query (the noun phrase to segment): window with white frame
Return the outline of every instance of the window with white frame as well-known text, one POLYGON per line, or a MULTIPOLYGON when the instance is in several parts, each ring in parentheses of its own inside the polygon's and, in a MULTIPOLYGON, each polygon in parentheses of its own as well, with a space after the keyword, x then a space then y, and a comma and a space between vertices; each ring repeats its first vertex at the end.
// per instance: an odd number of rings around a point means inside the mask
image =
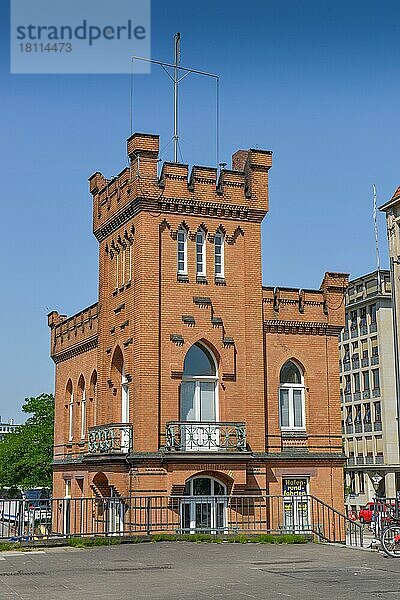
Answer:
POLYGON ((187 231, 183 228, 179 228, 177 235, 177 271, 178 275, 187 275, 187 231))
POLYGON ((288 361, 283 366, 280 373, 279 403, 280 423, 281 429, 305 429, 305 390, 304 386, 303 375, 299 367, 292 361, 288 361))
POLYGON ((85 437, 86 431, 86 393, 85 382, 82 375, 78 383, 79 390, 80 394, 81 408, 81 437, 82 441, 85 437))
POLYGON ((68 412, 68 441, 71 442, 73 438, 73 424, 74 402, 73 387, 71 379, 69 379, 67 384, 66 391, 66 400, 68 412))
POLYGON ((223 233, 218 229, 214 237, 214 257, 215 277, 220 278, 224 278, 224 237, 223 233))
POLYGON ((197 276, 206 276, 206 238, 205 233, 201 228, 196 235, 196 272, 197 276))

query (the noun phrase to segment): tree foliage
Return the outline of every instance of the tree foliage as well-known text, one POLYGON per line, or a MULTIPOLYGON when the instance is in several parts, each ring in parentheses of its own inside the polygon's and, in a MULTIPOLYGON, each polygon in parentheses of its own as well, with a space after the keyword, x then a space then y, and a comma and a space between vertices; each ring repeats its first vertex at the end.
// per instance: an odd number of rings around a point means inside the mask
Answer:
POLYGON ((15 432, 5 436, 4 440, 0 441, 0 488, 20 486, 24 488, 41 486, 50 488, 52 484, 52 469, 54 418, 54 396, 50 394, 42 394, 37 397, 26 398, 22 410, 30 415, 24 424, 17 428, 15 432))

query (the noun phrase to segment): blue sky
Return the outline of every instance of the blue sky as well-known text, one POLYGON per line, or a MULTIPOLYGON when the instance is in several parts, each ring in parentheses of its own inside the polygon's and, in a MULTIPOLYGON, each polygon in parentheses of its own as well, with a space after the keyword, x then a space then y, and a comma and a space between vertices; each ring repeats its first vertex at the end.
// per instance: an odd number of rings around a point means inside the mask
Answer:
MULTIPOLYGON (((372 183, 377 185, 378 204, 388 200, 400 181, 400 142, 398 118, 400 102, 400 6, 397 0, 255 0, 251 3, 202 0, 153 0, 152 5, 152 58, 172 60, 174 32, 182 32, 182 64, 218 73, 221 77, 221 161, 230 162, 231 154, 238 148, 260 147, 274 151, 274 165, 270 173, 270 212, 263 224, 263 283, 318 288, 325 270, 345 271, 356 277, 376 267, 372 217, 372 183)), ((2 215, 0 229, 3 251, 1 265, 2 286, 0 320, 2 342, 0 415, 19 419, 24 397, 54 390, 53 364, 49 358, 49 335, 45 316, 53 308, 70 315, 97 300, 97 244, 91 232, 91 203, 86 179, 97 169, 110 177, 125 166, 125 141, 129 134, 129 75, 9 75, 9 17, 7 3, 2 1, 0 12, 2 33, 0 59, 0 163, 2 187, 2 215)), ((187 78, 182 85, 181 104, 182 151, 184 162, 209 165, 215 163, 213 87, 210 82, 187 78)), ((154 68, 152 74, 135 77, 134 130, 160 133, 163 147, 172 136, 172 102, 169 83, 164 73, 154 68)), ((388 265, 383 215, 379 217, 383 266, 388 265)), ((173 150, 169 144, 162 158, 171 160, 173 150)))

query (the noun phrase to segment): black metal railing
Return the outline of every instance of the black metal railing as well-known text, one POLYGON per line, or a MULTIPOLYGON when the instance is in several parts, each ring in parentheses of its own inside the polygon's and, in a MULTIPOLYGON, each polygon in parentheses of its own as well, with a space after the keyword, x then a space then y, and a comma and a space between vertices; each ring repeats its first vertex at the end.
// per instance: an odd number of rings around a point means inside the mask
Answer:
POLYGON ((148 535, 160 533, 191 533, 200 532, 216 534, 231 534, 292 533, 308 535, 324 541, 363 546, 363 528, 332 507, 312 495, 286 496, 254 495, 234 495, 230 496, 142 496, 119 497, 66 498, 36 501, 36 506, 30 506, 27 500, 0 500, 0 539, 29 540, 83 536, 119 536, 148 535))
POLYGON ((167 450, 183 452, 192 451, 246 451, 246 427, 244 423, 204 422, 187 421, 185 422, 169 422, 166 426, 166 442, 165 446, 167 450))
POLYGON ((101 425, 89 428, 88 437, 88 450, 89 454, 127 453, 132 450, 132 438, 133 440, 132 426, 125 424, 109 424, 105 425, 101 425))

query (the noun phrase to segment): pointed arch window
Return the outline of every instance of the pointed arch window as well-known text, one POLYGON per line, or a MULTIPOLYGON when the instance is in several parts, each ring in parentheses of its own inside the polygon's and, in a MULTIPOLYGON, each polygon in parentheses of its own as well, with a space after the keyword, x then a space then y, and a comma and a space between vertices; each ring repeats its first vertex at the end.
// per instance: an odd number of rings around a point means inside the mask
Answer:
POLYGON ((187 275, 187 231, 182 227, 178 229, 177 238, 177 271, 178 275, 187 275))
POLYGON ((73 387, 71 379, 68 380, 66 391, 66 398, 68 405, 68 440, 70 443, 73 439, 73 424, 74 402, 73 387))
POLYGON ((305 396, 304 379, 303 374, 299 367, 292 361, 288 361, 283 366, 280 373, 279 404, 280 426, 282 430, 305 430, 305 396))
POLYGON ((86 429, 86 394, 85 381, 82 374, 78 382, 79 398, 81 405, 81 414, 80 435, 81 439, 85 439, 86 429))
POLYGON ((214 237, 214 260, 215 278, 224 278, 224 235, 220 229, 218 229, 214 237))
POLYGON ((206 237, 204 229, 199 229, 196 235, 196 275, 202 277, 206 277, 206 237))

